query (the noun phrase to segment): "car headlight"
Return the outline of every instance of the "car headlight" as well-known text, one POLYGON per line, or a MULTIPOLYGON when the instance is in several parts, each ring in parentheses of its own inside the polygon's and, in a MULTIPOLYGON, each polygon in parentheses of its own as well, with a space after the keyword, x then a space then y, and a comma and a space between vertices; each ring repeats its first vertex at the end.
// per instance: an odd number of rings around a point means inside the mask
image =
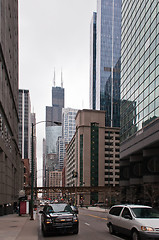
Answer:
POLYGON ((144 231, 146 231, 151 232, 155 230, 151 227, 145 226, 141 226, 141 230, 144 231))
POLYGON ((78 218, 77 217, 73 217, 73 222, 78 222, 78 218))
POLYGON ((49 218, 46 218, 46 222, 45 220, 46 224, 49 224, 53 221, 49 218))

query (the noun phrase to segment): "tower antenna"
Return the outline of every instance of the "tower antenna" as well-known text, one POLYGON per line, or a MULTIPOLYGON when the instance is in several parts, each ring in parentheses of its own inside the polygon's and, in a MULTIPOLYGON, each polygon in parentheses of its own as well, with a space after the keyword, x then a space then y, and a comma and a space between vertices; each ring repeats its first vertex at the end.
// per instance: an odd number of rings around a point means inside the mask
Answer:
POLYGON ((63 79, 62 68, 61 71, 61 88, 63 88, 63 79))
POLYGON ((55 67, 54 69, 54 74, 53 83, 54 88, 55 86, 55 67))

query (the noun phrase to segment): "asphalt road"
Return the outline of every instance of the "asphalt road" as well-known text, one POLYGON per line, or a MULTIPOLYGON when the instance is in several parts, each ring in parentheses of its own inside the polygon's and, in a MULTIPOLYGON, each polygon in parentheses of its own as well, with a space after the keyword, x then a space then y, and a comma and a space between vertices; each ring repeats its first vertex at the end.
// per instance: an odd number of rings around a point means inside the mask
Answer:
POLYGON ((71 234, 55 234, 44 238, 41 231, 40 216, 39 219, 39 240, 47 240, 51 239, 66 240, 89 240, 87 239, 94 240, 105 240, 105 239, 109 240, 126 239, 118 236, 110 235, 110 234, 106 225, 106 213, 102 212, 92 211, 85 209, 80 209, 79 212, 78 216, 79 218, 79 232, 77 235, 71 234))

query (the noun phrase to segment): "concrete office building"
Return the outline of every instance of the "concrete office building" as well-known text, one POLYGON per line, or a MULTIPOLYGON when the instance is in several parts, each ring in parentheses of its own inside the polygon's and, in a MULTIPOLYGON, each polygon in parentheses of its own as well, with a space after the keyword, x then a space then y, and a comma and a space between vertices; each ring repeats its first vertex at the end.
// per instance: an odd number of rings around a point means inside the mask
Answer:
MULTIPOLYGON (((66 149, 67 160, 66 161, 66 186, 108 186, 114 187, 119 186, 119 128, 111 128, 105 127, 105 111, 89 110, 81 110, 77 112, 76 121, 76 132, 66 149)), ((95 193, 93 194, 89 194, 85 196, 85 204, 91 204, 98 201, 104 202, 105 198, 104 194, 99 194, 95 193)))
MULTIPOLYGON (((62 187, 62 171, 50 171, 49 174, 49 186, 52 187, 62 187)), ((62 193, 55 192, 50 190, 49 194, 49 198, 52 200, 56 200, 54 199, 60 200, 62 196, 62 193)))
POLYGON ((62 135, 64 139, 66 145, 67 144, 68 144, 72 138, 74 134, 76 129, 75 118, 78 111, 77 109, 67 108, 63 108, 62 111, 62 128, 63 126, 62 135))
POLYGON ((97 16, 94 12, 91 28, 91 38, 90 71, 90 104, 91 108, 95 108, 97 110, 102 110, 106 111, 106 117, 105 122, 106 126, 113 127, 120 127, 120 72, 121 50, 121 0, 97 0, 97 16), (96 29, 96 34, 94 33, 96 29), (96 71, 96 76, 94 75, 96 71), (96 92, 94 91, 96 88, 96 92))
POLYGON ((155 201, 158 201, 159 189, 158 187, 159 183, 159 102, 159 31, 159 23, 158 19, 159 13, 159 5, 158 1, 151 1, 147 0, 143 1, 122 0, 122 24, 121 59, 121 134, 120 161, 121 179, 120 183, 122 190, 123 201, 128 201, 135 202, 140 201, 147 203, 154 204, 155 201))
POLYGON ((60 170, 62 171, 64 164, 65 148, 65 145, 64 138, 61 136, 59 136, 56 144, 57 148, 57 157, 59 166, 59 170, 60 170))
POLYGON ((30 95, 29 90, 25 90, 21 89, 19 91, 19 148, 21 152, 22 156, 22 159, 29 159, 30 161, 30 167, 31 165, 31 108, 30 95))
POLYGON ((30 164, 29 159, 23 159, 24 165, 24 187, 30 187, 31 185, 31 177, 30 168, 30 164))
POLYGON ((67 108, 63 108, 62 111, 62 136, 60 136, 58 137, 57 146, 57 151, 59 162, 59 169, 62 170, 64 166, 65 146, 65 145, 69 143, 73 136, 75 132, 76 127, 75 122, 75 118, 78 110, 77 109, 67 108))
POLYGON ((59 164, 57 156, 57 154, 53 153, 49 153, 51 154, 47 154, 46 157, 45 173, 46 181, 46 186, 50 186, 49 183, 50 179, 49 178, 50 175, 48 174, 52 171, 58 171, 59 169, 59 164))
POLYGON ((13 212, 13 207, 17 204, 19 195, 19 191, 23 188, 23 173, 24 169, 23 164, 19 150, 18 143, 18 123, 19 119, 18 114, 18 86, 19 82, 18 69, 19 65, 18 56, 18 1, 9 1, 1 0, 0 3, 0 215, 11 213, 13 212))

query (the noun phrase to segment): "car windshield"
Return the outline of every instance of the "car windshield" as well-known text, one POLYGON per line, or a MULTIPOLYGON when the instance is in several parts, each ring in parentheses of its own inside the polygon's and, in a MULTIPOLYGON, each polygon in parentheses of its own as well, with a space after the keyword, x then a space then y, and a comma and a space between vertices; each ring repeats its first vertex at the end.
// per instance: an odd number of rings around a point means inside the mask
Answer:
POLYGON ((50 205, 51 207, 49 210, 49 212, 55 212, 53 213, 64 212, 72 212, 72 210, 70 206, 66 204, 54 204, 50 205))
POLYGON ((141 207, 143 208, 131 208, 133 214, 135 218, 159 218, 159 211, 155 209, 151 208, 145 208, 141 207))

